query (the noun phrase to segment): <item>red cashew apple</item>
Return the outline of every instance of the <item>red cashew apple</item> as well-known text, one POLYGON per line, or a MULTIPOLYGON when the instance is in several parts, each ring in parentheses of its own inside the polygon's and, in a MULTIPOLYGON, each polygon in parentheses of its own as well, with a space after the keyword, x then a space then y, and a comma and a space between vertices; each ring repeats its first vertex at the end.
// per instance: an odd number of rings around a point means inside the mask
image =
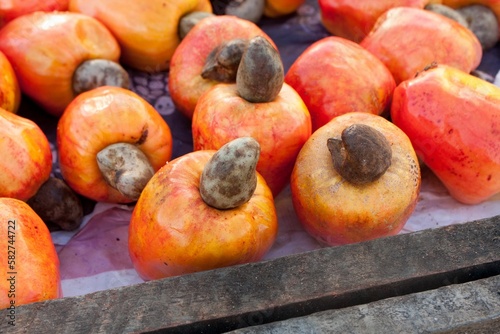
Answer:
POLYGON ((296 59, 289 69, 285 77, 285 82, 297 91, 306 105, 311 115, 313 132, 336 116, 349 112, 357 111, 366 112, 379 115, 386 111, 389 111, 392 93, 396 85, 393 76, 382 62, 368 51, 352 41, 339 37, 326 37, 312 44, 296 59))
POLYGON ((4 26, 5 24, 18 17, 24 15, 38 11, 43 11, 47 12, 54 11, 64 11, 68 10, 68 6, 69 0, 9 0, 7 1, 0 1, 0 28, 4 26))
POLYGON ((256 139, 261 147, 261 155, 256 169, 264 178, 275 196, 288 184, 295 159, 300 149, 311 133, 311 118, 306 106, 297 92, 283 81, 284 76, 282 62, 276 49, 263 37, 254 37, 249 42, 238 67, 236 84, 217 84, 200 97, 193 115, 192 126, 194 150, 217 149, 231 140, 244 136, 250 136, 256 139))
POLYGON ((389 9, 397 7, 411 7, 423 9, 426 4, 431 3, 439 3, 442 1, 424 0, 360 0, 356 1, 348 0, 319 0, 319 4, 322 24, 331 34, 351 40, 358 43, 370 32, 379 16, 389 9))
POLYGON ((277 234, 278 222, 272 194, 265 181, 255 168, 259 152, 259 144, 252 138, 238 138, 224 146, 218 151, 207 150, 191 152, 171 161, 160 169, 146 186, 133 211, 129 227, 129 250, 132 261, 136 270, 143 279, 151 280, 261 260, 273 244, 277 234))
POLYGON ((21 98, 21 94, 19 86, 16 75, 9 61, 1 51, 0 54, 0 108, 15 113, 18 111, 19 106, 21 98))
MULTIPOLYGON (((23 201, 12 198, 0 197, 0 220, 2 224, 0 231, 0 240, 3 245, 0 251, 0 258, 3 277, 0 281, 0 309, 14 310, 14 316, 17 306, 62 297, 59 267, 59 259, 47 227, 38 215, 23 201)), ((21 325, 16 320, 9 317, 10 312, 3 321, 11 320, 14 324, 21 325)))
POLYGON ((122 52, 121 62, 133 68, 149 72, 156 72, 168 69, 170 60, 181 39, 179 32, 179 25, 182 17, 193 12, 200 12, 212 13, 212 8, 209 0, 172 0, 168 1, 158 0, 148 0, 147 4, 141 1, 131 1, 124 4, 122 0, 70 0, 69 11, 79 12, 94 17, 108 27, 120 44, 122 52))
POLYGON ((121 203, 128 203, 136 201, 145 185, 155 172, 171 158, 172 150, 172 138, 169 126, 157 111, 148 102, 132 91, 118 87, 104 86, 82 93, 72 101, 59 120, 57 128, 57 145, 59 153, 59 164, 63 178, 72 189, 83 196, 97 201, 121 203))
POLYGON ((299 219, 307 232, 324 245, 337 245, 353 243, 396 234, 401 230, 414 210, 417 203, 421 182, 419 162, 408 136, 395 125, 381 116, 360 112, 353 112, 338 116, 312 134, 301 150, 296 162, 291 178, 292 203, 299 219))
POLYGON ((32 197, 49 177, 52 169, 52 155, 48 139, 37 124, 30 120, 12 113, 0 108, 0 152, 2 152, 4 158, 0 160, 0 197, 11 197, 25 201, 32 197))
POLYGON ((391 113, 392 121, 409 136, 418 155, 443 183, 455 199, 466 204, 477 204, 500 192, 500 88, 486 81, 452 67, 444 65, 439 65, 421 73, 416 78, 403 82, 395 89, 391 113))
POLYGON ((177 109, 191 119, 197 102, 201 95, 215 85, 221 81, 215 79, 203 78, 202 74, 209 55, 226 42, 236 39, 249 39, 256 36, 262 36, 268 39, 274 45, 271 39, 255 24, 249 21, 233 16, 223 15, 219 15, 202 19, 180 43, 173 55, 170 66, 168 87, 172 99, 177 109))
POLYGON ((397 7, 389 10, 379 17, 375 26, 371 31, 359 44, 376 56, 386 65, 393 75, 397 84, 407 79, 413 78, 417 73, 433 62, 450 65, 466 72, 471 72, 480 64, 482 56, 482 47, 479 41, 472 31, 455 21, 442 15, 427 10, 407 7, 397 7))
POLYGON ((129 84, 128 74, 117 62, 120 55, 120 48, 114 37, 104 25, 95 19, 81 14, 66 12, 34 12, 14 19, 0 30, 0 49, 9 60, 15 71, 22 92, 31 98, 50 114, 59 116, 76 95, 83 91, 93 88, 97 85, 116 85, 128 88, 129 84))

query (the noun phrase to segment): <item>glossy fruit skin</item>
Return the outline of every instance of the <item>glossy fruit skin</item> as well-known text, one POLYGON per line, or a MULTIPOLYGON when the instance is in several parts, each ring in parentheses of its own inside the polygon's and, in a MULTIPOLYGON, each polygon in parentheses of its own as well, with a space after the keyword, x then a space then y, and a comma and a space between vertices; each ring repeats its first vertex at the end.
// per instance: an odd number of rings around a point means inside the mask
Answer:
POLYGON ((0 151, 4 157, 0 162, 0 197, 10 197, 25 201, 34 195, 45 181, 49 178, 52 168, 52 155, 49 141, 37 124, 30 120, 0 108, 0 151))
POLYGON ((10 1, 2 1, 0 4, 0 28, 12 20, 20 16, 32 13, 36 11, 43 11, 47 12, 54 11, 64 11, 68 10, 68 6, 69 0, 12 0, 10 1))
POLYGON ((72 86, 72 80, 75 69, 84 61, 97 58, 118 61, 120 54, 120 48, 114 37, 104 25, 91 17, 80 14, 67 12, 35 12, 15 19, 0 30, 0 50, 6 55, 14 69, 22 92, 30 97, 49 113, 58 117, 75 96, 72 86))
POLYGON ((393 76, 383 63, 376 57, 357 44, 344 38, 332 36, 322 39, 312 44, 296 59, 287 72, 285 82, 292 86, 301 96, 311 115, 313 132, 335 117, 348 112, 359 111, 380 115, 384 112, 389 111, 392 93, 396 85, 393 76))
POLYGON ((397 7, 389 10, 379 17, 375 27, 371 31, 359 44, 379 58, 390 70, 398 84, 403 81, 414 77, 416 73, 422 70, 433 62, 453 66, 468 73, 477 68, 482 59, 482 48, 480 42, 472 32, 457 22, 447 18, 442 15, 427 10, 405 7, 397 7))
POLYGON ((199 192, 199 182, 203 168, 216 151, 195 151, 173 160, 159 170, 145 187, 133 211, 129 228, 129 249, 131 258, 135 268, 141 277, 146 281, 261 260, 273 244, 277 234, 278 225, 276 212, 272 195, 263 178, 257 173, 257 188, 248 202, 234 209, 220 210, 209 206, 203 201, 199 192))
POLYGON ((465 204, 477 204, 500 192, 500 143, 499 139, 500 117, 500 88, 476 77, 451 67, 442 65, 424 72, 413 79, 401 83, 395 90, 391 113, 392 121, 409 136, 418 155, 443 183, 452 197, 465 204))
POLYGON ((358 43, 368 34, 375 24, 378 17, 388 10, 395 7, 411 7, 423 9, 427 3, 439 3, 442 1, 416 0, 379 0, 375 1, 367 0, 358 1, 344 0, 318 0, 321 16, 321 21, 324 27, 333 35, 345 38, 358 43))
POLYGON ((168 125, 157 111, 148 102, 132 91, 118 87, 103 86, 81 94, 72 101, 59 120, 57 128, 57 145, 59 153, 59 163, 63 178, 73 190, 86 197, 97 201, 119 203, 128 203, 133 201, 107 184, 103 178, 96 161, 96 156, 99 151, 111 144, 122 142, 134 144, 144 152, 155 171, 165 164, 171 157, 172 151, 172 135, 168 125))
POLYGON ((70 11, 79 12, 94 17, 104 24, 114 35, 120 44, 122 52, 121 62, 131 67, 142 71, 157 72, 168 69, 171 57, 181 40, 178 34, 178 25, 182 16, 195 11, 212 12, 212 8, 209 0, 175 0, 165 1, 161 0, 137 1, 132 1, 124 5, 122 0, 70 0, 70 11))
POLYGON ((0 53, 0 108, 15 113, 18 111, 19 106, 21 98, 21 94, 19 86, 16 75, 9 60, 5 56, 1 51, 0 53))
POLYGON ((301 148, 312 133, 310 115, 300 96, 289 85, 284 84, 277 98, 271 102, 263 103, 252 103, 245 100, 238 95, 235 84, 218 84, 201 97, 196 107, 192 122, 192 127, 194 150, 203 150, 218 149, 228 142, 239 137, 250 136, 257 140, 261 147, 260 159, 257 165, 257 170, 264 178, 276 197, 287 184, 297 155, 301 148))
POLYGON ((305 0, 266 0, 264 8, 264 15, 271 18, 275 18, 285 16, 294 13, 299 7, 305 3, 305 0))
POLYGON ((13 300, 15 307, 26 304, 62 297, 59 268, 59 259, 47 227, 40 217, 23 201, 12 198, 0 197, 0 219, 3 225, 0 231, 0 239, 4 246, 0 251, 0 258, 4 278, 0 282, 0 309, 10 308, 13 300))
POLYGON ((417 157, 407 136, 393 124, 381 116, 360 112, 353 112, 336 117, 314 133, 304 145, 297 159, 291 178, 292 203, 299 219, 307 232, 324 245, 337 245, 348 244, 396 234, 401 230, 416 206, 421 182, 420 170, 417 157), (328 138, 333 137, 339 138, 343 130, 350 125, 359 123, 368 125, 383 133, 392 146, 392 163, 388 170, 377 180, 362 186, 350 183, 341 177, 333 167, 332 158, 326 144, 328 138))
POLYGON ((262 36, 266 38, 275 46, 270 37, 266 34, 255 24, 249 21, 234 16, 224 15, 219 15, 201 20, 180 43, 173 55, 170 66, 168 87, 172 99, 177 109, 187 117, 192 119, 194 110, 197 102, 201 95, 219 82, 214 80, 207 80, 201 77, 202 70, 206 60, 211 51, 217 46, 224 42, 237 38, 252 38, 256 36, 262 36))

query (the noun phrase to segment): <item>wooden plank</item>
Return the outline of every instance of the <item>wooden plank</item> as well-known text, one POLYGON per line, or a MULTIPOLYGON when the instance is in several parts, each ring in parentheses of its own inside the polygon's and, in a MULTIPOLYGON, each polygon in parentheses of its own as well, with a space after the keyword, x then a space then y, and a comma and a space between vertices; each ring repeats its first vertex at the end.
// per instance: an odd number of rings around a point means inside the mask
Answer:
POLYGON ((306 315, 323 310, 344 308, 387 298, 436 288, 454 283, 461 283, 500 274, 500 215, 490 218, 453 226, 401 235, 346 246, 326 248, 273 260, 203 272, 94 293, 83 296, 66 298, 16 307, 15 313, 16 326, 9 326, 7 320, 8 310, 1 310, 0 332, 46 333, 56 328, 61 332, 76 333, 100 332, 109 333, 150 332, 195 333, 214 333, 306 315))
POLYGON ((352 334, 385 333, 469 333, 497 333, 500 326, 500 276, 493 277, 408 295, 390 298, 366 304, 335 310, 331 310, 320 312, 307 316, 231 331, 230 334, 263 334, 267 333, 278 334, 301 333, 328 334, 333 333, 352 334))

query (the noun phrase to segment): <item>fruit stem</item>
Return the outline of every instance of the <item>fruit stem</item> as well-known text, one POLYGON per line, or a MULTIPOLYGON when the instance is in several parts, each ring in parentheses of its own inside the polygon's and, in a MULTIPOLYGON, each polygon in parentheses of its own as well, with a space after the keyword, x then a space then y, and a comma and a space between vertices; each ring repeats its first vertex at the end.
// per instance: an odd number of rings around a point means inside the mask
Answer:
POLYGON ((335 138, 329 138, 327 141, 327 146, 331 154, 335 170, 346 180, 354 184, 361 185, 370 183, 381 177, 391 165, 392 155, 391 145, 381 132, 367 125, 361 124, 353 124, 342 131, 341 139, 335 138))
POLYGON ((113 61, 105 59, 90 59, 92 60, 87 60, 78 66, 74 73, 72 82, 73 86, 73 92, 77 95, 101 86, 114 86, 129 89, 130 87, 130 79, 126 70, 119 64, 113 61))
POLYGON ((133 200, 137 200, 144 188, 155 172, 148 159, 144 153, 135 145, 128 143, 115 143, 106 147, 99 152, 96 157, 97 163, 105 181, 111 186, 127 197, 133 200))

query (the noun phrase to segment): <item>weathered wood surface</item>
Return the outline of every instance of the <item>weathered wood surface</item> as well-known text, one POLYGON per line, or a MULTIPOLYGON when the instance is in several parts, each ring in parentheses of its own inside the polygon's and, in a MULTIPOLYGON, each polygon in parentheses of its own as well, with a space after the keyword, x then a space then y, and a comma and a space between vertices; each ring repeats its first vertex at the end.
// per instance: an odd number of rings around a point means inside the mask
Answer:
POLYGON ((367 303, 391 297, 428 290, 456 283, 467 282, 500 274, 500 215, 487 219, 436 229, 395 236, 347 246, 327 248, 268 261, 203 272, 94 293, 83 296, 66 298, 16 307, 16 326, 10 326, 7 321, 8 310, 1 310, 0 333, 131 333, 140 332, 199 333, 217 333, 269 322, 282 320, 331 309, 338 309, 367 303))
POLYGON ((394 297, 366 304, 335 310, 331 310, 320 312, 307 316, 231 331, 230 334, 285 334, 300 333, 329 334, 333 333, 352 334, 391 333, 451 333, 498 333, 500 329, 500 275, 493 277, 456 285, 447 286, 432 290, 398 297, 394 297))

